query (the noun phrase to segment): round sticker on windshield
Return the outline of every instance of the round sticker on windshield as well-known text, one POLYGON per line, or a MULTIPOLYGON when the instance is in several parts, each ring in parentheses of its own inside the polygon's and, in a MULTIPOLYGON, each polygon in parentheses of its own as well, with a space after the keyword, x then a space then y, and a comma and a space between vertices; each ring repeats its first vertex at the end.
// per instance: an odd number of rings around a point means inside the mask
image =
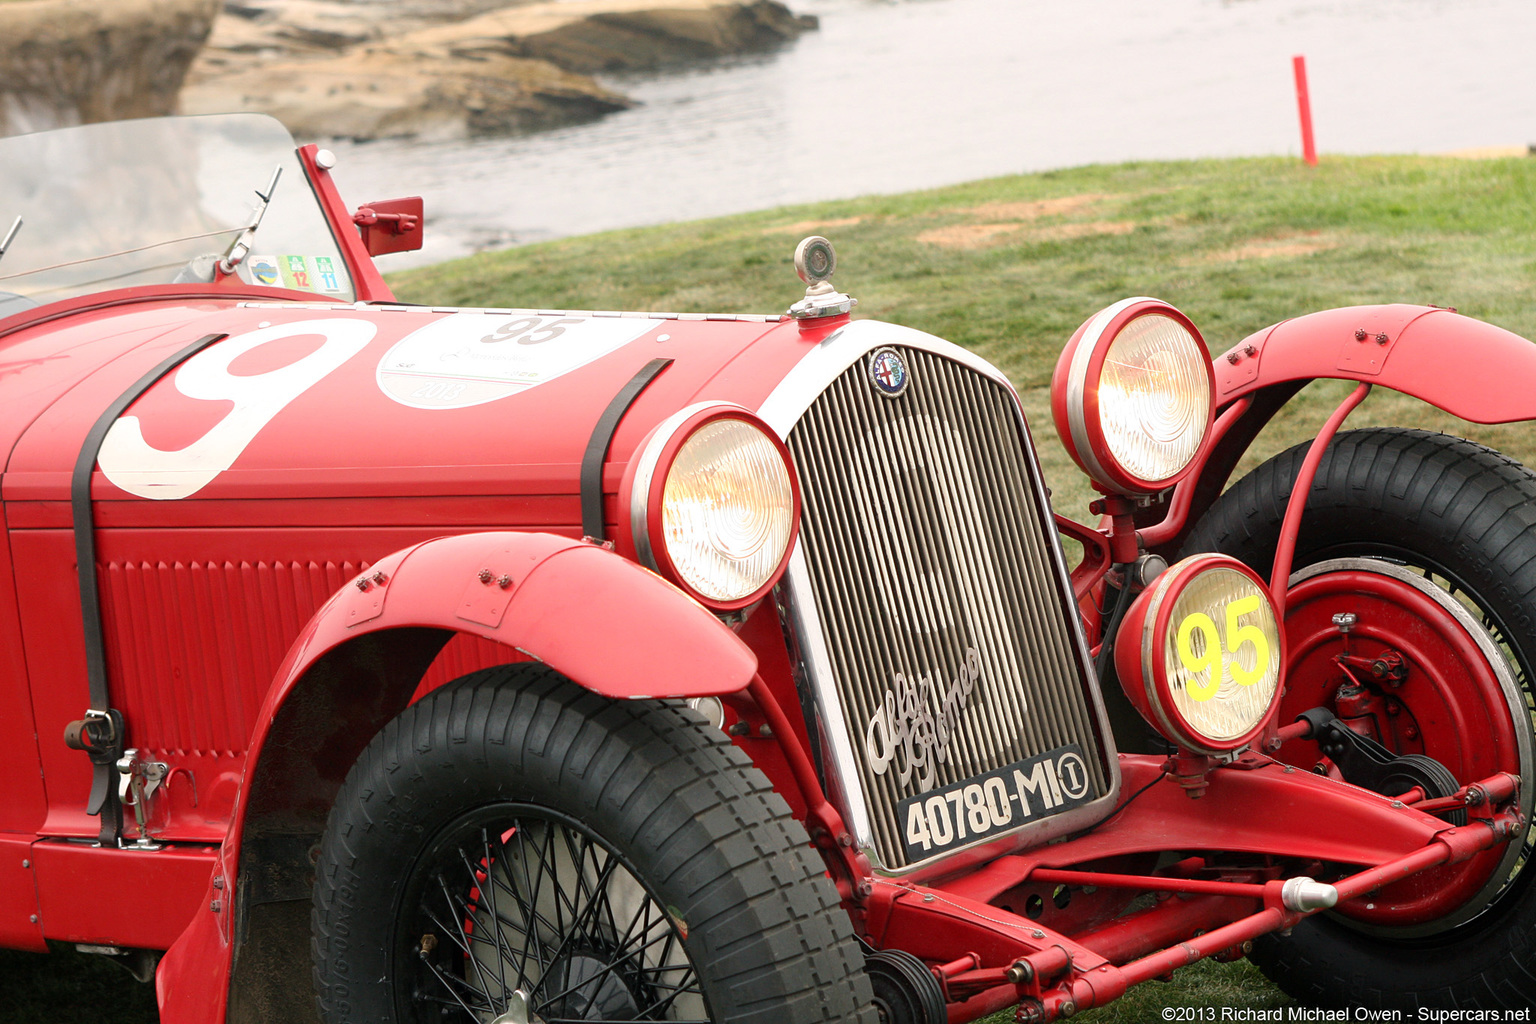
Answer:
POLYGON ((513 395, 548 381, 594 361, 662 325, 664 321, 641 318, 601 318, 529 313, 489 314, 476 312, 451 314, 406 336, 386 353, 377 369, 377 381, 383 393, 401 404, 421 409, 449 409, 470 407, 513 395))

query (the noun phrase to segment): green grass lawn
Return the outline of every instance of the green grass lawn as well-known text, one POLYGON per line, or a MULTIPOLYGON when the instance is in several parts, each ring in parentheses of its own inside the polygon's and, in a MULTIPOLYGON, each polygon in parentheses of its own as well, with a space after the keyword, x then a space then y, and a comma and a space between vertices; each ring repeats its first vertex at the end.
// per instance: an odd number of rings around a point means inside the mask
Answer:
MULTIPOLYGON (((1317 168, 1279 158, 1095 166, 989 180, 925 192, 823 203, 660 227, 619 231, 528 246, 390 276, 400 298, 419 303, 698 312, 778 312, 802 295, 790 258, 801 235, 823 233, 838 246, 837 285, 860 300, 856 314, 927 330, 976 351, 1004 369, 1020 390, 1059 510, 1082 519, 1089 491, 1057 442, 1049 414, 1047 383, 1058 353, 1077 326, 1099 308, 1129 295, 1151 295, 1171 302, 1193 318, 1215 353, 1277 320, 1324 308, 1365 303, 1407 302, 1449 305, 1529 337, 1536 337, 1536 158, 1472 161, 1441 157, 1324 158, 1317 168)), ((1378 390, 1351 418, 1349 426, 1391 423, 1460 432, 1536 464, 1536 437, 1524 427, 1472 427, 1399 395, 1378 390)), ((1326 382, 1309 389, 1273 423, 1248 464, 1312 433, 1349 388, 1326 382)))
MULTIPOLYGON (((402 300, 431 304, 723 312, 780 312, 803 294, 789 260, 798 237, 816 232, 833 238, 839 253, 838 285, 861 300, 857 313, 930 331, 976 351, 1001 366, 1019 387, 1059 510, 1083 519, 1089 491, 1059 446, 1049 417, 1047 385, 1057 354, 1074 329, 1098 308, 1129 295, 1154 295, 1191 315, 1215 352, 1280 319, 1331 306, 1398 301, 1450 305, 1529 337, 1536 337, 1536 159, 1473 161, 1424 157, 1325 158, 1315 170, 1292 160, 1261 159, 1099 166, 998 179, 908 195, 872 197, 550 242, 393 275, 390 280, 402 300)), ((1147 982, 1114 1006, 1085 1013, 1079 1019, 1101 1022, 1155 1021, 1161 1006, 1272 1007, 1284 1000, 1249 964, 1199 964, 1178 972, 1172 983, 1147 982)), ((73 979, 81 957, 0 953, 0 1023, 99 1019, 100 994, 74 995, 58 978, 73 979)), ((1403 396, 1377 390, 1348 425, 1393 424, 1440 429, 1477 439, 1536 465, 1536 432, 1525 426, 1483 427, 1463 423, 1403 396)), ((1267 428, 1241 472, 1284 446, 1311 436, 1349 386, 1326 381, 1308 388, 1267 428)), ((113 1003, 114 1021, 153 1021, 142 992, 137 1003, 113 1003)))

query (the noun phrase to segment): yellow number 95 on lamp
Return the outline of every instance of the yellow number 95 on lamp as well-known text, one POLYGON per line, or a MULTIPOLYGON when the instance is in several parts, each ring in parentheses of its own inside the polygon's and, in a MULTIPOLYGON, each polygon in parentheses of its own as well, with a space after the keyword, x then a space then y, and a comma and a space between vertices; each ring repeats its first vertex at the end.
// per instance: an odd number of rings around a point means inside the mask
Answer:
POLYGON ((1215 756, 1227 755, 1250 745, 1261 730, 1279 696, 1285 639, 1265 585, 1247 566, 1225 555, 1204 554, 1184 559, 1164 572, 1130 609, 1116 638, 1116 670, 1128 698, 1150 724, 1182 749, 1215 756))

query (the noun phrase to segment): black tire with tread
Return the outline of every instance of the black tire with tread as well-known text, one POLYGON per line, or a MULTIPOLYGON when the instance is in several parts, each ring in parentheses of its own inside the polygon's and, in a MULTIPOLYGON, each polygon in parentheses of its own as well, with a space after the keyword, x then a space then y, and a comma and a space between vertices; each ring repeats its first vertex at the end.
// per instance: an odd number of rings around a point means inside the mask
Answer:
MULTIPOLYGON (((1536 474, 1493 450, 1460 438, 1418 430, 1381 428, 1340 432, 1325 454, 1308 497, 1293 568, 1348 554, 1399 558, 1452 580, 1490 614, 1515 651, 1527 681, 1536 662, 1536 474)), ((1286 992, 1304 1003, 1334 1007, 1419 1008, 1528 1008, 1536 1002, 1536 872, 1530 865, 1484 914, 1451 931, 1417 940, 1376 939, 1321 916, 1305 920, 1287 937, 1272 935, 1255 942, 1252 960, 1286 992)), ((1212 506, 1186 540, 1184 554, 1217 550, 1236 556, 1267 579, 1287 502, 1309 442, 1276 455, 1235 484, 1212 506)))
POLYGON ((807 1024, 836 1021, 876 1024, 870 987, 850 921, 802 827, 750 759, 690 709, 665 702, 612 702, 580 688, 546 667, 523 664, 485 670, 450 684, 409 707, 375 737, 350 772, 331 812, 317 867, 312 918, 312 944, 320 1015, 330 1024, 397 1021, 395 992, 386 982, 400 887, 412 864, 440 830, 467 808, 509 800, 544 805, 585 824, 638 870, 638 877, 687 922, 685 947, 698 972, 714 1020, 749 1024, 807 1024))

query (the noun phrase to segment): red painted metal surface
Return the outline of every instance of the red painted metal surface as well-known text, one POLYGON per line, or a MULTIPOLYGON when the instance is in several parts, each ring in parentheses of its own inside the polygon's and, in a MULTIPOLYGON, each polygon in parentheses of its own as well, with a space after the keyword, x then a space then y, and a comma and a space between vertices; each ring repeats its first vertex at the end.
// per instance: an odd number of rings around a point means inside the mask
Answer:
POLYGON ((206 845, 169 846, 154 852, 102 851, 82 843, 43 839, 31 847, 46 937, 53 940, 153 949, 168 949, 198 913, 209 911, 202 897, 212 875, 218 848, 206 845))
POLYGON ((1440 307, 1397 304, 1348 307, 1318 312, 1287 320, 1251 335, 1214 361, 1219 405, 1275 384, 1319 378, 1338 378, 1365 381, 1412 395, 1463 419, 1481 423, 1515 422, 1536 417, 1536 394, 1524 384, 1536 374, 1536 345, 1511 332, 1440 307))
POLYGON ((1366 382, 1406 393, 1461 418, 1480 423, 1506 423, 1536 418, 1536 394, 1522 383, 1536 375, 1536 345, 1514 333, 1442 307, 1392 304, 1325 310, 1286 320, 1250 335, 1213 360, 1219 425, 1168 502, 1159 507, 1160 518, 1146 517, 1140 534, 1146 546, 1173 559, 1188 529, 1208 509, 1263 426, 1292 392, 1312 379, 1333 378, 1366 382))
POLYGON ((36 836, 26 834, 0 833, 0 946, 43 952, 47 949, 40 917, 40 909, 36 888, 32 849, 36 836))
MULTIPOLYGON (((1376 724, 1382 740, 1403 753, 1425 753, 1442 763, 1459 780, 1483 779, 1498 772, 1519 772, 1519 747, 1504 695, 1481 650, 1449 612, 1413 587, 1383 574, 1351 571, 1321 574, 1304 581, 1293 590, 1286 626, 1292 645, 1288 653, 1288 687, 1277 719, 1286 722, 1310 707, 1333 707, 1337 689, 1347 680, 1336 659, 1344 649, 1370 659, 1391 651, 1403 655, 1408 669, 1402 682, 1387 693, 1395 709, 1380 716, 1376 724), (1332 616, 1340 611, 1354 614, 1358 619, 1347 638, 1332 624, 1332 616), (1412 721, 1411 729, 1397 729, 1402 720, 1412 721)), ((1350 915, 1383 924, 1401 924, 1430 919, 1450 911, 1475 894, 1502 859, 1502 851, 1493 851, 1457 867, 1427 872, 1375 901, 1372 908, 1351 908, 1350 915)), ((1322 756, 1315 742, 1299 738, 1284 745, 1277 756, 1300 767, 1317 764, 1322 756)))
POLYGON ((1229 766, 1211 773, 1205 796, 1192 800, 1172 778, 1158 780, 1164 773, 1164 759, 1146 755, 1120 755, 1124 794, 1147 790, 1082 838, 996 859, 969 875, 944 883, 946 891, 987 902, 1026 879, 1036 867, 1066 868, 1111 857, 1170 849, 1268 853, 1302 861, 1319 860, 1350 864, 1376 864, 1422 846, 1449 825, 1429 815, 1392 808, 1390 799, 1250 753, 1229 766))
POLYGON ((364 302, 392 302, 394 297, 370 258, 367 247, 335 185, 328 168, 322 168, 317 162, 318 145, 311 144, 299 147, 297 154, 348 266, 356 291, 357 300, 364 302))
POLYGON ((1263 886, 1257 884, 1159 876, 1141 876, 1092 871, 1072 871, 1052 869, 1035 869, 1029 876, 1032 881, 1083 886, 1088 885, 1135 889, 1139 891, 1202 894, 1262 898, 1263 886))
POLYGON ((1269 588, 1278 619, 1284 617, 1297 535, 1316 473, 1326 449, 1347 417, 1365 398, 1371 390, 1370 383, 1361 383, 1331 415, 1313 441, 1298 471, 1283 520, 1271 573, 1269 588))
POLYGON ((1238 918, 1252 908, 1252 901, 1214 895, 1189 897, 1169 897, 1148 910, 1129 915, 1081 937, 1081 943, 1113 963, 1126 963, 1177 942, 1186 937, 1213 929, 1238 918))
POLYGON ((352 216, 352 222, 360 231, 364 247, 371 256, 418 250, 423 246, 423 200, 420 196, 367 203, 359 208, 352 216))
MULTIPOLYGON (((0 547, 0 680, 7 680, 7 685, 0 685, 0 750, 5 750, 13 760, 30 767, 38 764, 40 752, 31 699, 31 687, 24 655, 16 590, 8 584, 13 577, 12 553, 8 545, 0 547)), ((22 770, 11 774, 5 786, 4 799, 0 799, 0 833, 36 833, 46 814, 44 783, 40 771, 22 770)), ((6 923, 0 918, 0 931, 5 929, 6 923)), ((0 525, 5 522, 0 510, 0 525)))
MULTIPOLYGON (((1198 471, 1195 479, 1187 478, 1176 486, 1164 518, 1160 523, 1139 531, 1142 545, 1154 549, 1180 536, 1189 523, 1191 508, 1198 482, 1198 471)), ((1226 406, 1215 419, 1202 447, 1192 463, 1199 469, 1212 451, 1221 443, 1231 429, 1247 412, 1252 399, 1244 397, 1226 406)))

